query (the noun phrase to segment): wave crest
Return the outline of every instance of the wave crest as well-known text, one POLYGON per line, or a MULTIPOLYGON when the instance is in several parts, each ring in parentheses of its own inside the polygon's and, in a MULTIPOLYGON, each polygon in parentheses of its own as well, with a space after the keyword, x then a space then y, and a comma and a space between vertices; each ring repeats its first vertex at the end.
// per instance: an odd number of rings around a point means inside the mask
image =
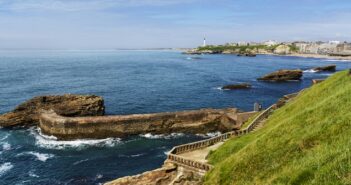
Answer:
POLYGON ((0 165, 0 177, 8 171, 13 168, 13 165, 11 163, 7 162, 8 163, 3 163, 5 164, 0 165))
POLYGON ((163 134, 158 134, 160 135, 148 133, 146 134, 140 134, 139 136, 144 138, 151 139, 170 139, 175 138, 182 137, 186 134, 182 133, 172 133, 167 135, 163 134))
POLYGON ((31 135, 33 135, 35 139, 35 145, 36 145, 43 148, 52 149, 53 149, 75 148, 80 149, 92 146, 99 147, 111 147, 116 146, 116 145, 121 143, 121 139, 120 138, 116 138, 96 139, 81 139, 68 141, 64 141, 56 140, 58 139, 54 136, 49 136, 42 134, 40 128, 31 128, 30 131, 31 135))

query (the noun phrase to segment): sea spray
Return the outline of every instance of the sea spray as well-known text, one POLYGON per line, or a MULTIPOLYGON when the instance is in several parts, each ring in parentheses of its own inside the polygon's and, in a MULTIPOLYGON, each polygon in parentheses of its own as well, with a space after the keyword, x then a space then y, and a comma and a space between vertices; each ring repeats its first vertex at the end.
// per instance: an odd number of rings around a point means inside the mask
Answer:
POLYGON ((8 171, 12 169, 13 167, 13 165, 11 163, 7 162, 3 164, 0 164, 0 177, 8 171))
POLYGON ((183 133, 176 133, 166 134, 168 135, 164 134, 158 134, 160 135, 154 134, 156 135, 149 133, 145 134, 140 134, 139 136, 144 138, 151 139, 168 139, 177 138, 185 136, 185 134, 183 133))
POLYGON ((119 138, 94 139, 82 139, 67 141, 63 141, 57 140, 57 138, 53 136, 49 136, 45 135, 41 132, 40 128, 36 128, 32 127, 31 129, 30 127, 30 133, 35 139, 35 145, 36 145, 42 148, 53 149, 57 149, 72 148, 81 149, 92 146, 99 147, 111 147, 116 146, 116 145, 121 143, 121 139, 119 138))
POLYGON ((26 152, 16 155, 18 156, 27 155, 31 155, 36 157, 36 160, 43 161, 41 162, 45 162, 49 159, 54 157, 55 155, 52 154, 42 153, 31 151, 27 152, 26 152))

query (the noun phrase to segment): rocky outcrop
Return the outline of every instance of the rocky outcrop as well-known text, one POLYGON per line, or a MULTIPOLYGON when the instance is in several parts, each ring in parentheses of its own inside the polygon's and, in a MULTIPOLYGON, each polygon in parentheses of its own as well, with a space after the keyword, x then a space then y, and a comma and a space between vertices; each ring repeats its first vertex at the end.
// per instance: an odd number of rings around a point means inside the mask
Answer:
POLYGON ((256 57, 256 54, 255 54, 251 52, 243 52, 245 53, 240 53, 236 56, 243 56, 252 57, 256 57))
POLYGON ((300 80, 303 74, 303 71, 301 70, 280 70, 266 75, 260 78, 258 78, 258 80, 263 81, 281 81, 296 80, 300 80))
POLYGON ((285 45, 281 44, 283 45, 280 45, 274 49, 273 53, 276 54, 280 55, 284 55, 291 54, 291 50, 289 46, 285 45))
POLYGON ((239 113, 237 109, 229 108, 231 109, 205 109, 189 111, 146 114, 123 115, 90 117, 67 117, 61 116, 52 111, 48 111, 41 114, 39 127, 44 134, 56 136, 58 139, 65 140, 88 138, 126 137, 124 136, 143 134, 149 133, 154 134, 168 134, 176 132, 187 133, 204 133, 220 131, 223 132, 239 129, 242 123, 237 121, 244 113, 239 113))
POLYGON ((224 90, 230 90, 243 89, 247 89, 251 88, 251 85, 247 83, 242 83, 240 84, 236 84, 226 85, 221 88, 224 90))
POLYGON ((325 66, 313 68, 314 71, 321 72, 325 71, 332 72, 336 71, 336 65, 327 65, 329 66, 325 66))
POLYGON ((192 49, 184 52, 183 53, 183 54, 194 55, 209 54, 219 54, 223 52, 211 50, 204 50, 192 49))
POLYGON ((103 185, 171 185, 169 184, 176 185, 201 185, 203 181, 202 180, 202 176, 198 175, 198 174, 191 171, 187 170, 172 163, 165 163, 162 167, 152 171, 148 171, 139 175, 123 177, 106 183, 103 185))
POLYGON ((30 126, 35 125, 39 123, 39 118, 41 110, 54 110, 57 114, 65 116, 97 116, 104 115, 104 102, 102 97, 91 95, 78 95, 66 94, 65 95, 43 96, 35 97, 23 103, 18 106, 12 111, 6 114, 0 115, 0 126, 4 127, 21 126, 30 126))

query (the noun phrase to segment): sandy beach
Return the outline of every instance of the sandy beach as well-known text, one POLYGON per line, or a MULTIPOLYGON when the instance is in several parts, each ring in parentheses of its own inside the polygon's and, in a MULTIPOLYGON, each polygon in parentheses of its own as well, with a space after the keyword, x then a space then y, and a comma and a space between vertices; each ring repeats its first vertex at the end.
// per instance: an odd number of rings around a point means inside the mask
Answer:
MULTIPOLYGON (((327 59, 334 60, 347 61, 351 61, 351 56, 346 57, 336 56, 321 55, 319 54, 300 54, 296 53, 294 54, 284 55, 287 56, 301 57, 306 58, 318 58, 327 59)), ((281 56, 280 54, 279 56, 281 56)))

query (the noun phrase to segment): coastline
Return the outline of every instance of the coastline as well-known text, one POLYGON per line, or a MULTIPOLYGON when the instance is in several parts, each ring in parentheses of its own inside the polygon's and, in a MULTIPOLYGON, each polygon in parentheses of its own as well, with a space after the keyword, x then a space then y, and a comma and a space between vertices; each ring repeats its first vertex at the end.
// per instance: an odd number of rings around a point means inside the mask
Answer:
POLYGON ((262 54, 265 55, 284 56, 295 57, 308 58, 312 58, 323 59, 327 59, 343 61, 350 61, 351 63, 351 56, 344 57, 338 56, 333 56, 317 54, 304 54, 294 53, 290 54, 282 55, 271 53, 266 53, 268 54, 262 54))

